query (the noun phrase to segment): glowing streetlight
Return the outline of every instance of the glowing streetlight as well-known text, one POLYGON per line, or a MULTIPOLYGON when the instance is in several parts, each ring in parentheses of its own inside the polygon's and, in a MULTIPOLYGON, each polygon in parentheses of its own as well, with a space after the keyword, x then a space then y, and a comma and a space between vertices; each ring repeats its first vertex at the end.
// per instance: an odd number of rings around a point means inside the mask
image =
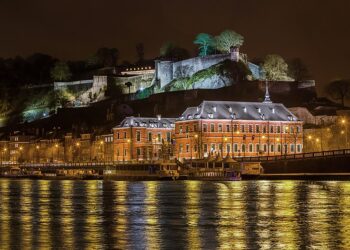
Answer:
POLYGON ((197 140, 198 136, 196 133, 194 136, 197 140))
POLYGON ((227 138, 226 136, 224 139, 224 140, 226 143, 228 139, 227 138))
POLYGON ((78 143, 77 141, 76 146, 79 147, 80 145, 79 141, 78 143))
POLYGON ((105 143, 102 141, 100 141, 100 145, 103 145, 105 143))
POLYGON ((311 134, 310 136, 309 134, 308 139, 311 140, 312 138, 311 134))

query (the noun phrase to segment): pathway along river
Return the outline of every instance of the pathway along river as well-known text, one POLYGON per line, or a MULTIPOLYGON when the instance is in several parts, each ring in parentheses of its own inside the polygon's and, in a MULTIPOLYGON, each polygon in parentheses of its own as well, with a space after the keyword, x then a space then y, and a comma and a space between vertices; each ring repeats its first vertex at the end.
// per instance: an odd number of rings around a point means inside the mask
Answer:
POLYGON ((21 180, 0 179, 0 249, 17 248, 27 249, 32 246, 36 249, 60 248, 69 249, 75 248, 96 249, 106 248, 129 249, 196 249, 200 248, 211 249, 294 249, 301 248, 326 249, 350 249, 350 182, 340 181, 245 181, 238 182, 168 181, 156 182, 77 181, 21 180))

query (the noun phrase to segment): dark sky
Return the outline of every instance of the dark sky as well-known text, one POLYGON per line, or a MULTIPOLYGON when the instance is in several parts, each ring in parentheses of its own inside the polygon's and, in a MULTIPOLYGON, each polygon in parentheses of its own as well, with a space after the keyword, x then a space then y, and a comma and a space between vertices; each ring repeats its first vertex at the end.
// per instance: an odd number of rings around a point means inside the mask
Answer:
POLYGON ((286 59, 300 57, 308 66, 317 83, 322 84, 336 78, 350 77, 350 0, 323 1, 319 0, 209 0, 128 0, 124 1, 112 0, 0 0, 0 57, 25 56, 35 52, 41 52, 50 54, 61 59, 85 59, 101 46, 115 47, 120 50, 120 57, 131 61, 136 59, 135 45, 142 41, 145 45, 146 57, 150 58, 158 55, 160 46, 167 41, 173 41, 194 53, 195 48, 192 42, 197 33, 204 32, 215 35, 226 29, 232 29, 245 36, 245 43, 241 50, 248 54, 249 58, 262 57, 270 53, 280 54, 286 59))

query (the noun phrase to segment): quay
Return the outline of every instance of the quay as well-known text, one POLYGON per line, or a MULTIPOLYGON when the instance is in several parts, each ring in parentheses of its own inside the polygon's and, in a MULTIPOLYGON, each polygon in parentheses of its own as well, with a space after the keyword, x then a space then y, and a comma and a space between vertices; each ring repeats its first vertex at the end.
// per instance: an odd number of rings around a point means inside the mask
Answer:
POLYGON ((280 156, 246 157, 225 158, 217 157, 209 157, 201 159, 186 160, 182 162, 175 160, 176 161, 122 162, 86 162, 64 163, 6 163, 2 162, 0 166, 0 177, 8 177, 29 178, 33 177, 42 178, 60 179, 65 177, 70 178, 104 179, 127 180, 189 179, 198 180, 227 180, 254 179, 350 179, 350 149, 327 151, 280 156))

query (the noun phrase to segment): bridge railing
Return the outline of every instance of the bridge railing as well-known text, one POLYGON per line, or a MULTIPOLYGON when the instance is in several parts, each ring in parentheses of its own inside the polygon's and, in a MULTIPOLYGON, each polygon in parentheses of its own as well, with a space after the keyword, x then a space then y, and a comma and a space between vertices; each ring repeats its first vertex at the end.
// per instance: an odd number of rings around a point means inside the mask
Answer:
POLYGON ((300 159, 315 158, 330 157, 343 156, 350 155, 350 149, 343 149, 341 150, 334 150, 328 151, 312 152, 295 154, 277 155, 269 156, 265 156, 245 157, 235 157, 235 160, 240 161, 254 161, 258 162, 265 161, 272 161, 285 160, 300 159))

